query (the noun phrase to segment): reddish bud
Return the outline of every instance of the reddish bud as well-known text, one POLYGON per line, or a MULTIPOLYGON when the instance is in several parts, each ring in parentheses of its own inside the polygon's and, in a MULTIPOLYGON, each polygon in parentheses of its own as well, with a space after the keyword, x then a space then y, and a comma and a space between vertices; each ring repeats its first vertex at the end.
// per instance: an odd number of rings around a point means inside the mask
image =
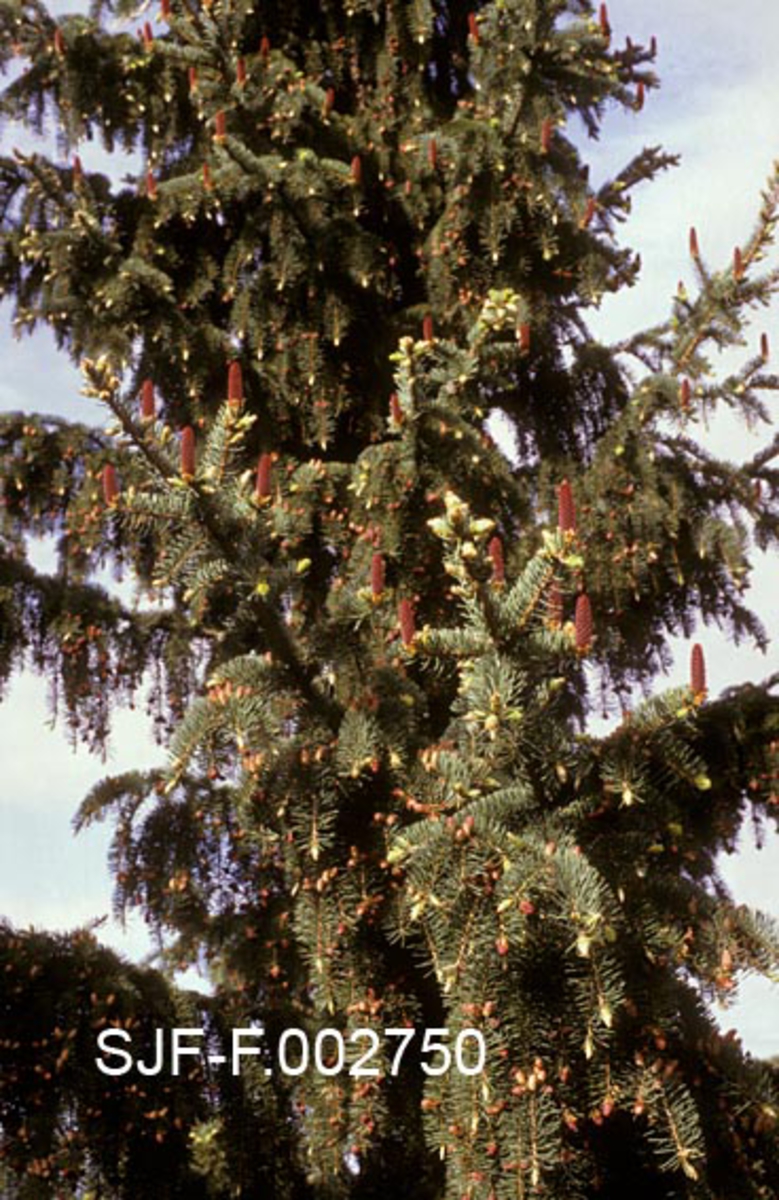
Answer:
POLYGON ((702 646, 697 643, 692 646, 690 665, 690 683, 691 689, 696 696, 701 696, 705 695, 707 689, 706 680, 706 672, 704 656, 702 646))
POLYGON ((141 416, 143 420, 153 420, 155 416, 155 398, 153 381, 150 379, 145 379, 142 385, 141 392, 141 416))
POLYGON ((328 115, 333 109, 335 102, 335 90, 333 87, 329 87, 326 92, 323 107, 324 115, 328 115))
POLYGON ((102 476, 102 484, 104 501, 107 506, 113 506, 118 498, 119 492, 115 468, 112 464, 106 464, 103 469, 102 476))
POLYGON ((204 188, 207 190, 211 190, 212 186, 212 180, 209 163, 205 161, 202 168, 202 175, 204 188))
POLYGON ((700 253, 697 233, 695 227, 691 227, 689 234, 689 250, 691 255, 694 259, 698 259, 700 257, 700 253))
POLYGON ((492 565, 492 579, 494 583, 499 584, 505 582, 505 563, 502 543, 500 537, 496 535, 489 541, 488 550, 492 565))
POLYGON ((524 354, 529 353, 531 345, 531 330, 529 322, 522 322, 518 329, 518 336, 520 352, 524 354))
POLYGON ((654 58, 657 54, 657 39, 655 35, 652 35, 650 43, 650 57, 654 58))
POLYGON ((405 646, 410 646, 414 640, 415 632, 415 615, 413 603, 410 599, 404 598, 399 602, 398 609, 398 617, 402 641, 405 646))
POLYGON ((269 38, 264 34, 260 42, 259 52, 264 61, 269 56, 271 47, 269 38))
POLYGON ((643 81, 638 81, 635 106, 636 111, 640 111, 643 109, 645 101, 645 86, 643 81))
POLYGON ((356 186, 360 186, 362 181, 362 162, 359 155, 355 155, 351 162, 351 177, 352 183, 356 186))
POLYGON ((220 110, 215 114, 214 121, 215 132, 214 135, 215 139, 222 140, 226 135, 226 115, 224 110, 220 110))
POLYGON ((150 50, 153 44, 154 38, 150 23, 148 21, 144 23, 143 30, 143 43, 146 50, 150 50))
POLYGON ((685 412, 689 411, 691 398, 691 386, 688 379, 684 378, 681 382, 679 390, 679 396, 681 408, 685 412))
POLYGON ((79 184, 82 180, 83 173, 81 159, 76 153, 73 158, 73 181, 74 185, 79 184))
POLYGON ((433 137, 429 139, 427 146, 427 154, 430 167, 434 170, 436 170, 438 161, 437 140, 433 137))
POLYGON ((565 478, 558 487, 558 527, 562 533, 576 532, 576 512, 571 485, 565 478))
POLYGON ((245 60, 243 57, 238 57, 236 64, 236 80, 239 86, 243 86, 246 82, 247 76, 247 72, 245 60))
POLYGON ((195 436, 193 428, 188 426, 181 431, 180 451, 181 463, 181 473, 184 479, 190 479, 194 478, 195 472, 195 436))
POLYGON ((198 79, 197 68, 191 65, 188 70, 188 77, 190 94, 196 91, 198 86, 198 79))
POLYGON ((56 54, 60 57, 64 57, 65 51, 65 41, 62 32, 58 26, 54 32, 54 47, 56 54))
POLYGON ((241 365, 236 361, 230 362, 228 373, 228 402, 231 406, 236 408, 240 407, 243 401, 243 385, 241 365))
POLYGON ((156 181, 152 170, 148 167, 146 175, 146 191, 147 195, 150 200, 156 200, 157 196, 157 190, 156 181))
POLYGON ((377 552, 372 555, 371 564, 371 589, 373 597, 377 598, 381 596, 384 590, 385 576, 385 567, 384 558, 381 553, 377 552))
POLYGON ((551 118, 545 118, 542 122, 540 136, 540 146, 542 154, 547 154, 550 148, 553 129, 553 123, 551 118))
POLYGON ((259 457, 256 475, 255 494, 255 500, 262 501, 268 499, 271 494, 272 456, 269 452, 263 452, 259 457))
POLYGON ((167 21, 169 19, 171 10, 169 0, 161 0, 160 14, 161 18, 167 21))
POLYGON ((432 341, 434 337, 434 328, 432 314, 427 314, 423 319, 422 335, 424 341, 432 341))
POLYGON ((523 898, 519 903, 519 910, 524 915, 533 915, 536 910, 535 906, 532 901, 523 898))
POLYGON ((592 221, 595 215, 597 207, 595 197, 591 195, 588 199, 585 212, 580 222, 580 226, 583 230, 588 227, 592 221))
POLYGON ((739 281, 743 278, 744 272, 744 264, 741 250, 738 246, 734 248, 733 259, 733 272, 735 280, 739 281))
POLYGON ((399 426, 403 423, 403 414, 397 393, 392 392, 389 399, 391 417, 394 423, 399 426))
POLYGON ((767 333, 762 333, 760 341, 760 350, 761 356, 764 362, 768 362, 770 356, 769 341, 767 333))
POLYGON ((507 937, 502 934, 496 939, 495 946, 497 952, 501 957, 505 957, 509 951, 509 943, 507 937))
POLYGON ((586 593, 582 593, 577 597, 574 622, 575 628, 575 639, 576 649, 581 652, 586 652, 589 648, 591 643, 593 630, 593 623, 591 605, 589 598, 586 593))
POLYGON ((468 26, 470 38, 477 47, 479 43, 479 34, 478 23, 476 15, 473 11, 468 14, 468 26))
POLYGON ((611 34, 611 29, 609 21, 607 4, 601 3, 599 11, 599 22, 601 33, 605 38, 609 38, 611 34))

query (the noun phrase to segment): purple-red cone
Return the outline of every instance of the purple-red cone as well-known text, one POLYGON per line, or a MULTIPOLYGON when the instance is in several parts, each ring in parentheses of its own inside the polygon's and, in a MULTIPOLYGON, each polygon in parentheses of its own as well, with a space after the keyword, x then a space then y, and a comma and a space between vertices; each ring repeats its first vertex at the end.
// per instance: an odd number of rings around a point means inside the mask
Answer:
POLYGON ((230 363, 228 373, 228 402, 232 407, 239 408, 243 401, 243 389, 242 370, 239 362, 234 361, 230 363))
POLYGON ((492 566, 492 579, 494 583, 501 583, 505 582, 505 563, 502 543, 500 537, 495 534, 490 541, 488 547, 488 551, 492 566))
POLYGON ((109 463, 104 466, 102 474, 102 481, 103 495, 106 505, 111 506, 115 504, 119 494, 119 489, 116 474, 115 467, 109 463))
POLYGON ((700 258, 700 252, 696 228, 691 226, 689 234, 689 248, 691 256, 695 259, 700 258))
POLYGON ((575 506, 571 486, 568 480, 564 479, 558 487, 558 527, 563 533, 576 531, 576 517, 575 506))
POLYGON ((697 643, 692 646, 690 665, 690 683, 691 689, 696 696, 700 696, 705 694, 707 688, 706 681, 706 672, 704 656, 702 646, 697 643))
POLYGON ((576 649, 581 652, 586 652, 590 647, 593 631, 593 622, 591 604, 589 598, 586 593, 582 593, 577 597, 574 620, 576 649))
POLYGON ((355 186, 360 186, 362 179, 362 161, 359 155, 355 155, 351 162, 351 175, 352 181, 355 186))
POLYGON ((226 115, 223 109, 216 112, 214 119, 214 124, 215 130, 214 135, 215 139, 222 140, 226 135, 226 115))
POLYGON ((542 121, 540 138, 541 152, 546 155, 550 148, 553 129, 553 123, 551 118, 546 118, 542 121))
POLYGON ((768 361, 770 356, 769 339, 767 333, 762 333, 760 341, 760 350, 761 356, 764 362, 768 361))
POLYGON ((143 420, 153 420, 155 416, 155 398, 153 381, 150 379, 145 379, 142 385, 141 392, 141 416, 143 420))
POLYGON ((271 494, 272 456, 269 452, 263 452, 259 457, 256 475, 255 494, 256 500, 263 501, 269 498, 271 494))
POLYGON ((686 412, 690 409, 691 391, 691 387, 689 379, 685 378, 681 382, 679 392, 680 404, 683 411, 686 412))
POLYGON ((432 315, 428 314, 423 319, 423 329, 422 327, 423 340, 428 341, 433 340, 434 334, 434 328, 432 315))
POLYGON ((181 473, 184 479, 190 479, 194 478, 195 472, 196 456, 195 451, 195 434, 192 426, 186 426, 181 433, 180 449, 181 465, 181 473))
POLYGON ((383 555, 379 552, 375 552, 372 556, 371 563, 371 589, 373 598, 377 598, 381 596, 384 590, 385 576, 385 564, 383 555))
POLYGON ((410 599, 404 598, 399 602, 398 609, 398 617, 402 641, 405 646, 410 646, 414 640, 415 632, 415 615, 413 603, 410 599))

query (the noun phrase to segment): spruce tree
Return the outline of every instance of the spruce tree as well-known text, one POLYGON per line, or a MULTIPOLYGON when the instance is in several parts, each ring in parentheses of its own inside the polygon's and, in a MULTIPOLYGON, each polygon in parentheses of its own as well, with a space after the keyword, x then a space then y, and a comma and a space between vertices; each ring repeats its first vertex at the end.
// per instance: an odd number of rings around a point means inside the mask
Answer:
POLYGON ((676 295, 666 322, 612 346, 599 344, 586 323, 604 296, 633 284, 640 264, 616 239, 633 191, 675 161, 651 147, 594 190, 581 145, 614 105, 639 111, 656 83, 654 45, 614 44, 607 9, 582 0, 308 3, 165 0, 155 21, 119 0, 95 0, 90 14, 53 19, 39 0, 2 0, 3 118, 40 131, 55 117, 61 157, 15 152, 0 162, 1 285, 21 332, 47 322, 111 420, 108 432, 33 413, 2 417, 1 672, 32 664, 50 677, 73 729, 93 749, 106 744, 112 707, 146 687, 166 766, 107 779, 84 801, 77 823, 112 819, 117 909, 139 908, 165 943, 167 968, 204 967, 214 994, 198 1000, 83 946, 4 935, 10 1029, 36 992, 29 954, 46 964, 47 988, 62 989, 62 957, 98 982, 42 1017, 39 1039, 144 1013, 186 1012, 213 1037, 261 1024, 264 1055, 191 1078, 191 1100, 159 1098, 120 1125, 137 1079, 103 1082, 103 1104, 83 1060, 53 1101, 37 1094, 22 1034, 4 1034, 0 1107, 5 1157, 21 1195, 191 1195, 453 1199, 774 1196, 779 1192, 777 1075, 718 1032, 707 1006, 750 970, 772 973, 779 964, 777 923, 732 902, 716 865, 747 819, 776 820, 779 723, 776 678, 710 696, 701 647, 691 645, 690 686, 649 694, 673 634, 690 634, 699 618, 764 644, 767 636, 747 604, 750 542, 770 548, 779 534, 779 437, 742 464, 717 460, 696 438, 704 415, 727 405, 749 422, 769 422, 765 396, 779 387, 765 335, 754 346, 745 321, 778 290, 779 273, 764 266, 777 217, 779 174, 771 176, 754 229, 725 264, 708 263, 690 230, 696 289, 676 295), (135 153, 138 175, 118 182, 88 168, 88 141, 135 153), (165 1164, 149 1192, 138 1178, 135 1120, 149 1121, 165 1164), (44 576, 27 561, 26 538, 55 534, 58 569, 44 576), (106 562, 138 581, 135 607, 95 581, 106 562), (586 721, 604 699, 622 718, 598 737, 586 721), (745 352, 740 369, 718 377, 715 352, 735 345, 745 352), (515 445, 508 455, 490 433, 499 414, 515 445), (308 1044, 309 1069, 293 1069, 308 1044))

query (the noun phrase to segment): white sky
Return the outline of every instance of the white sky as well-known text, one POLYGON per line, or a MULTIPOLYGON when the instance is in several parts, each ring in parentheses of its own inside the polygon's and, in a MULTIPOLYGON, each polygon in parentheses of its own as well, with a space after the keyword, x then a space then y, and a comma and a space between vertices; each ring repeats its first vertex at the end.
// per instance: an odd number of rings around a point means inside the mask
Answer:
MULTIPOLYGON (((593 325, 600 337, 610 340, 665 318, 678 278, 693 283, 687 251, 688 226, 696 224, 704 257, 715 267, 729 263, 734 245, 750 234, 772 161, 779 153, 779 71, 779 7, 767 0, 743 0, 738 4, 717 5, 708 0, 611 0, 610 15, 615 39, 647 42, 652 34, 658 36, 661 91, 649 93, 643 113, 607 117, 600 143, 591 147, 594 183, 614 172, 645 145, 659 144, 682 155, 682 165, 634 195, 634 213, 621 239, 641 252, 644 266, 640 285, 608 300, 593 325)), ((139 714, 119 711, 108 763, 72 751, 64 731, 49 728, 45 684, 27 673, 14 681, 0 709, 3 785, 0 795, 0 912, 20 926, 67 929, 111 912, 111 885, 105 862, 110 829, 99 827, 73 838, 70 822, 88 787, 105 774, 160 761, 139 714)), ((95 410, 79 395, 80 376, 56 350, 46 330, 18 344, 9 337, 9 306, 0 307, 0 408, 56 411, 91 421, 95 410)), ((779 915, 779 839, 773 835, 759 852, 747 837, 740 853, 723 862, 723 871, 738 900, 779 915)), ((746 980, 737 1003, 720 1019, 739 1030, 748 1049, 757 1054, 779 1054, 779 987, 762 980, 746 980)), ((746 647, 734 648, 716 627, 698 631, 706 652, 711 691, 745 680, 759 680, 779 666, 775 648, 765 657, 746 647)), ((779 608, 775 561, 758 561, 753 600, 772 636, 779 632, 779 608)), ((725 420, 712 429, 709 443, 725 456, 739 458, 751 452, 744 431, 725 420)), ((135 957, 149 946, 139 921, 125 936, 110 920, 100 931, 102 939, 135 957)), ((779 363, 779 302, 754 324, 754 347, 762 330, 768 331, 779 363)), ((679 673, 669 683, 686 679, 688 646, 678 646, 679 673)), ((5 146, 23 142, 15 132, 3 138, 5 146)), ((84 161, 97 167, 92 147, 84 161)), ((57 12, 75 7, 59 1, 57 12)))

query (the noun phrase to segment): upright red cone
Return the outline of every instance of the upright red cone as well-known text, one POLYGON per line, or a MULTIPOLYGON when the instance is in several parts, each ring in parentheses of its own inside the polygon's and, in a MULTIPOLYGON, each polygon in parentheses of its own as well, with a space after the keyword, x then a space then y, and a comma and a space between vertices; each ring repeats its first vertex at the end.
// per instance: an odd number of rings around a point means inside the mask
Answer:
POLYGON ((245 59, 242 57, 238 57, 236 64, 236 81, 240 87, 246 84, 247 74, 245 59))
POLYGON ((142 385, 141 392, 141 418, 146 421, 155 419, 155 398, 153 381, 150 379, 145 379, 142 385))
POLYGON ((271 497, 272 455, 268 452, 263 452, 260 456, 257 467, 255 489, 255 499, 259 502, 263 502, 271 497))
POLYGON ((269 56, 271 47, 269 38, 265 35, 261 38, 259 50, 261 56, 265 61, 269 56))
POLYGON ((562 533, 576 532, 576 511, 571 486, 568 480, 564 479, 558 487, 558 527, 562 533))
POLYGON ((326 92, 323 107, 323 113, 326 117, 332 110, 335 103, 335 90, 333 87, 329 87, 326 92))
POLYGON ((523 355, 529 353, 531 346, 531 328, 529 322, 522 322, 519 326, 517 331, 520 351, 523 355))
POLYGON ((102 487, 105 504, 110 507, 114 506, 117 500, 119 492, 115 468, 111 463, 104 465, 102 476, 102 487))
POLYGON ((54 32, 54 46, 56 54, 60 57, 64 57, 65 51, 65 44, 64 37, 60 29, 56 28, 54 32))
POLYGON ((688 412, 690 408, 691 392, 691 386, 688 378, 684 378, 681 382, 679 392, 680 404, 683 412, 688 412))
POLYGON ((383 593, 385 581, 385 564, 383 555, 379 552, 375 552, 372 556, 371 565, 371 588, 373 599, 379 599, 383 593))
POLYGON ((186 426, 181 433, 180 451, 181 461, 181 471, 182 477, 186 480, 190 480, 194 478, 196 461, 195 442, 195 435, 192 426, 186 426))
POLYGON ((399 427, 403 422, 403 413, 397 393, 391 393, 389 398, 390 412, 393 422, 399 427))
POLYGON ((501 584, 505 582, 505 562, 502 542, 499 536, 495 534, 490 541, 488 547, 488 551, 492 566, 492 581, 497 584, 501 584))
POLYGON ((144 47, 147 51, 151 49, 153 44, 154 39, 152 29, 150 24, 148 21, 144 23, 142 34, 144 47))
POLYGON ((429 166, 436 171, 438 160, 437 142, 434 136, 428 142, 427 150, 429 166))
POLYGON ((410 599, 405 598, 400 601, 398 608, 398 615, 401 637, 404 645, 408 647, 412 644, 415 634, 415 616, 413 603, 410 599))
POLYGON ((360 186, 362 182, 362 162, 359 155, 355 155, 352 160, 350 169, 352 182, 355 186, 360 186))
POLYGON ((83 170, 81 160, 77 153, 73 158, 73 162, 72 166, 73 172, 73 184, 75 186, 81 183, 83 175, 83 170))
POLYGON ((423 318, 423 327, 422 332, 424 341, 432 341, 434 336, 434 328, 432 315, 428 314, 423 318))
POLYGON ((582 653, 588 652, 592 640, 593 628, 593 622, 591 604, 589 598, 586 593, 582 593, 577 597, 574 620, 576 649, 582 653))
POLYGON ((689 234, 689 249, 691 256, 695 259, 700 259, 700 252, 696 228, 691 226, 689 234))
POLYGON ((601 32, 604 37, 609 38, 611 35, 611 30, 608 13, 608 9, 606 3, 601 3, 599 11, 599 23, 601 32))
POLYGON ((149 199, 153 201, 157 199, 157 188, 156 181, 152 169, 148 167, 146 177, 146 192, 149 199))
POLYGON ((215 114, 214 123, 215 130, 214 135, 215 140, 223 140, 226 135, 226 115, 224 110, 220 110, 215 114))
POLYGON ((645 86, 643 81, 638 81, 635 107, 636 111, 640 111, 643 109, 645 101, 645 86))
POLYGON ((190 94, 194 93, 197 89, 198 85, 198 79, 197 68, 191 65, 188 70, 188 81, 190 94))
POLYGON ((690 665, 690 683, 691 689, 696 697, 703 697, 707 689, 705 661, 702 646, 697 643, 692 646, 690 665))
POLYGON ((162 19, 167 21, 170 16, 170 0, 161 0, 160 15, 162 19))
POLYGON ((236 409, 240 408, 243 402, 243 389, 242 370, 239 362, 235 361, 230 363, 228 373, 228 402, 231 407, 236 409))
POLYGON ((477 17, 473 11, 468 14, 468 21, 469 35, 476 47, 479 43, 479 33, 477 17))
POLYGON ((590 196, 588 199, 585 212, 580 222, 580 227, 583 229, 587 228, 590 224, 596 212, 596 201, 594 196, 590 196))
POLYGON ((545 118, 542 123, 541 128, 540 139, 541 153, 547 154, 550 148, 553 129, 553 123, 551 118, 545 118))

